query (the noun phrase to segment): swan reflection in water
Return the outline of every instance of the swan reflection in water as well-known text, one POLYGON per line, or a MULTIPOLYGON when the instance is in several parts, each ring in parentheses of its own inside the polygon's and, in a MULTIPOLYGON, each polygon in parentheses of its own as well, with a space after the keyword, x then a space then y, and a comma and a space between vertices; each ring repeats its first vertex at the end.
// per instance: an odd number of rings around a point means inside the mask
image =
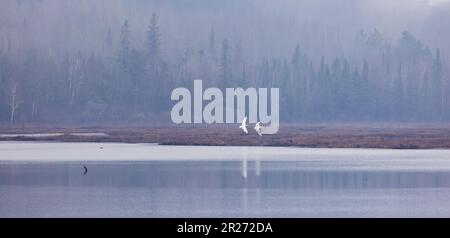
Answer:
MULTIPOLYGON (((247 179, 248 173, 248 162, 249 164, 247 157, 247 148, 246 146, 243 150, 243 159, 241 165, 241 169, 242 177, 245 179, 247 179)), ((261 162, 259 159, 255 159, 250 162, 254 162, 254 166, 255 176, 259 177, 261 174, 261 162)))

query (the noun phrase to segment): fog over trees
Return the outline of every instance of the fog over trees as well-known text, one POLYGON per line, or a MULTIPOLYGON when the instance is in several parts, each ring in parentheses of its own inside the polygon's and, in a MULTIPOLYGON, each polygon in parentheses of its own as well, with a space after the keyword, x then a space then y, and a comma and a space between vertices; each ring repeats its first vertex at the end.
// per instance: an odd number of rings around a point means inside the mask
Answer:
POLYGON ((170 122, 170 110, 174 103, 170 99, 170 92, 177 87, 192 88, 194 79, 202 79, 204 87, 280 87, 280 120, 285 123, 308 122, 450 122, 450 71, 448 54, 450 50, 450 3, 445 0, 397 0, 320 0, 316 1, 276 0, 159 0, 1 0, 0 5, 0 124, 16 123, 129 124, 170 122))

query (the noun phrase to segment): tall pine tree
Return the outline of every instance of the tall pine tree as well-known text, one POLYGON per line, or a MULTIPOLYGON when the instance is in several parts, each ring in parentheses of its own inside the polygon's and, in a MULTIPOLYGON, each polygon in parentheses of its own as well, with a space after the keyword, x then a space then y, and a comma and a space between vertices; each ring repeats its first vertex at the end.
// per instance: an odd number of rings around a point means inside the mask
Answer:
POLYGON ((225 38, 222 43, 221 55, 220 62, 220 80, 219 85, 220 85, 222 89, 229 87, 232 79, 230 64, 230 50, 229 43, 227 38, 225 38))

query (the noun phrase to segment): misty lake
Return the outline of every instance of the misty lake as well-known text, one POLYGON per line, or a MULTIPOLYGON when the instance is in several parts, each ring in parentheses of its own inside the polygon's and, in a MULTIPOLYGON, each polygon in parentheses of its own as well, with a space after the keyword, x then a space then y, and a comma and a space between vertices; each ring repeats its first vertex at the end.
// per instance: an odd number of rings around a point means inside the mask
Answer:
POLYGON ((80 143, 16 142, 0 142, 0 217, 450 217, 450 150, 395 150, 373 149, 325 149, 261 147, 162 146, 150 144, 80 143), (84 165, 88 170, 85 175, 84 165))

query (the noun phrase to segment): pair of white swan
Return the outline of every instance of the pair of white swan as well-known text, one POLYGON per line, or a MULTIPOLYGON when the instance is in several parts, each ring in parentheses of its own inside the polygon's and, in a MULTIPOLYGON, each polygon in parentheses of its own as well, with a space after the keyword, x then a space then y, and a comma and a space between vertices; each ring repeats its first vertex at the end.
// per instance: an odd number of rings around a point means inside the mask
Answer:
MULTIPOLYGON (((247 117, 245 117, 242 122, 239 128, 242 129, 245 134, 248 134, 247 125, 248 127, 247 121, 247 117)), ((257 122, 254 128, 254 129, 260 137, 261 135, 262 137, 261 127, 260 122, 257 122)))

